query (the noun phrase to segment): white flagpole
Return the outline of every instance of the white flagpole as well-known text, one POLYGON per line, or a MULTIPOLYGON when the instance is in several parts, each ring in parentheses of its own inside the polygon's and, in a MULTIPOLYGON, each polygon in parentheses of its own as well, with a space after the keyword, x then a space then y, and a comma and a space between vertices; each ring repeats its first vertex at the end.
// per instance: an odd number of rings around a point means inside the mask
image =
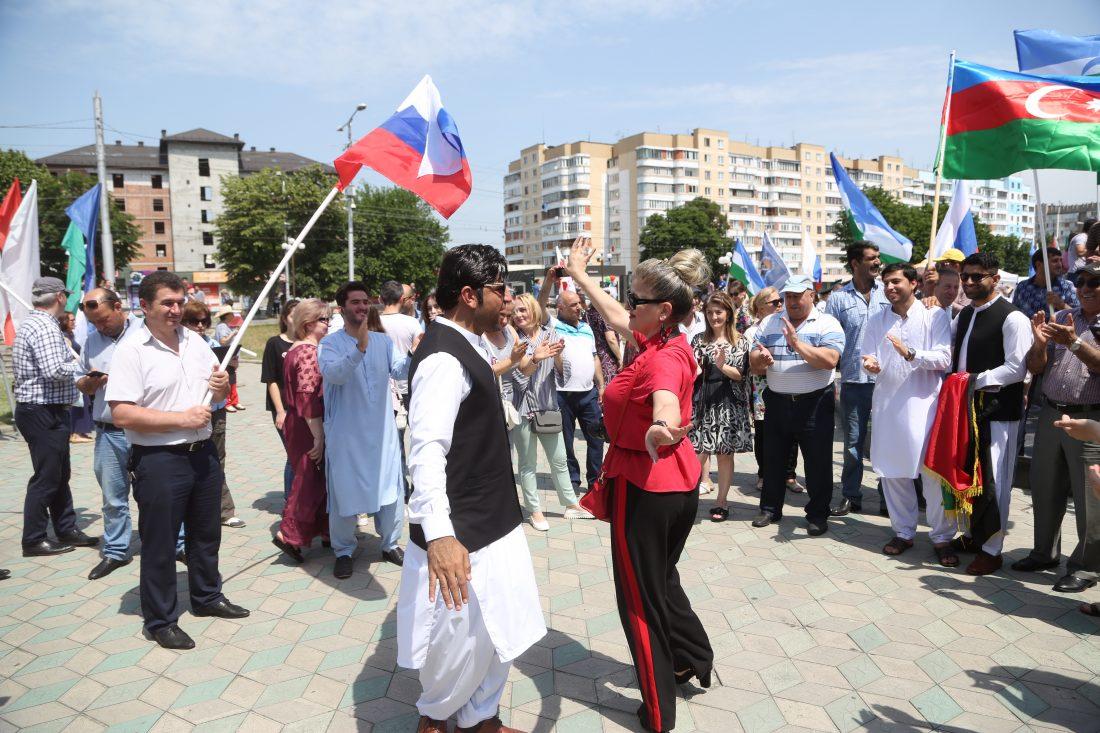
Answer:
POLYGON ((32 306, 12 288, 0 279, 0 287, 9 295, 24 307, 29 310, 33 310, 32 306))
POLYGON ((947 132, 950 118, 951 99, 955 66, 956 50, 951 50, 949 58, 949 70, 948 81, 945 96, 939 143, 937 149, 935 172, 936 172, 932 217, 929 245, 926 260, 925 272, 927 272, 931 264, 931 257, 937 233, 939 201, 942 178, 943 159, 945 152, 947 132))
MULTIPOLYGON (((1039 246, 1042 253, 1043 266, 1046 284, 1046 289, 1048 293, 1052 292, 1052 287, 1049 263, 1048 247, 1049 245, 1046 236, 1046 231, 1045 220, 1041 198, 1039 184, 1038 171, 1033 169, 1033 173, 1036 197, 1036 209, 1038 213, 1038 227, 1040 234, 1039 246)), ((1049 315, 1053 319, 1055 313, 1053 305, 1048 304, 1049 315)))
MULTIPOLYGON (((250 310, 229 345, 225 356, 218 369, 224 371, 240 343, 245 332, 257 313, 261 304, 267 296, 276 282, 280 273, 284 270, 297 249, 296 245, 306 237, 321 215, 339 192, 338 188, 334 186, 316 210, 287 250, 285 255, 270 276, 260 294, 256 297, 250 310)), ((203 400, 203 405, 208 405, 212 397, 212 392, 208 389, 203 400)))

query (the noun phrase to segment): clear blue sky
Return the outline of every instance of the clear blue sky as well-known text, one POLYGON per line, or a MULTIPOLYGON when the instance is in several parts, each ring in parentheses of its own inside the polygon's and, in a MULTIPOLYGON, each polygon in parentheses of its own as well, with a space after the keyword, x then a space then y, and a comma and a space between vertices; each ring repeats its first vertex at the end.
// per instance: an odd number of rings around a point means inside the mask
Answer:
MULTIPOLYGON (((1039 27, 1080 35, 1100 33, 1100 4, 1097 0, 945 2, 735 2, 618 0, 541 2, 496 0, 314 3, 287 0, 154 3, 131 0, 6 0, 0 7, 0 126, 76 121, 64 126, 90 128, 92 90, 102 92, 107 125, 125 133, 108 132, 108 140, 153 143, 162 128, 177 132, 200 126, 240 137, 261 150, 272 146, 329 162, 341 151, 345 138, 335 130, 360 101, 370 106, 356 118, 357 137, 386 118, 425 72, 433 76, 460 130, 474 173, 474 194, 451 220, 452 241, 501 243, 501 176, 521 147, 541 141, 551 144, 579 139, 609 142, 639 131, 685 132, 696 126, 728 129, 735 138, 787 146, 796 140, 821 144, 853 157, 899 152, 908 162, 927 167, 933 158, 949 50, 957 48, 960 58, 1015 69, 1012 29, 1039 27)), ((92 142, 92 129, 17 129, 0 127, 0 148, 19 148, 36 157, 92 142)), ((1043 173, 1044 202, 1092 201, 1096 197, 1090 174, 1043 173)))

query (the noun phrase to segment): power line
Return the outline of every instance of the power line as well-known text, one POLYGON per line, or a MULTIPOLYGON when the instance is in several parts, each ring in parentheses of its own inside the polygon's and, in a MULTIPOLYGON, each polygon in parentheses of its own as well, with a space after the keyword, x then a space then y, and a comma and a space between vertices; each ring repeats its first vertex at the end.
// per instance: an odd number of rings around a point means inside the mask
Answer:
POLYGON ((94 122, 93 118, 81 118, 69 120, 46 123, 33 123, 6 125, 0 125, 0 128, 11 129, 95 129, 91 127, 81 128, 59 128, 54 126, 63 125, 67 125, 82 122, 94 122))

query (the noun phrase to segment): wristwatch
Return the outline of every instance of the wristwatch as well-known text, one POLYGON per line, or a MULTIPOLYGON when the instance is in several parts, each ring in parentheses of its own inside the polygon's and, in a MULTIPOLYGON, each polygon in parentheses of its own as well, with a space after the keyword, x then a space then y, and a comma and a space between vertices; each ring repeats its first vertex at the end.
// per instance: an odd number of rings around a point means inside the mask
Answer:
POLYGON ((1084 343, 1080 337, 1077 337, 1072 343, 1068 345, 1068 349, 1072 352, 1076 353, 1080 349, 1084 343))
POLYGON ((668 426, 667 422, 663 420, 654 420, 651 424, 651 426, 659 426, 667 428, 668 426))
POLYGON ((914 360, 916 355, 916 351, 910 347, 905 357, 905 361, 910 361, 914 360))

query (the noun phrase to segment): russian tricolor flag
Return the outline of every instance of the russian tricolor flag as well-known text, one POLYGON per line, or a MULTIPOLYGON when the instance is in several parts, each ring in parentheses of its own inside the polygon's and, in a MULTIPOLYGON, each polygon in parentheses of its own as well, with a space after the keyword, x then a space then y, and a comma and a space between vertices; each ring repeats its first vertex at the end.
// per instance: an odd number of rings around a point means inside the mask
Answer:
POLYGON ((387 121, 350 147, 333 162, 339 177, 338 189, 345 190, 363 165, 370 167, 397 185, 415 193, 447 219, 469 198, 472 185, 472 174, 454 120, 443 107, 439 93, 430 76, 426 75, 387 121))

